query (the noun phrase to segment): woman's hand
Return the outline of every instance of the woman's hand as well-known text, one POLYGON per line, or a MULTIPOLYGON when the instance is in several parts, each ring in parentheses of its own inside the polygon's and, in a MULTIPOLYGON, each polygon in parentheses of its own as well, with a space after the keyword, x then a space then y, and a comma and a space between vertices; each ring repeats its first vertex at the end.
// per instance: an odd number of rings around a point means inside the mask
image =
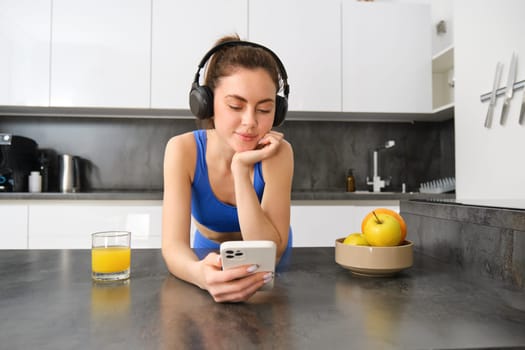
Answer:
POLYGON ((234 173, 241 168, 248 169, 254 164, 264 159, 270 158, 272 156, 276 153, 284 137, 284 134, 279 132, 271 130, 266 134, 259 140, 258 145, 256 149, 247 151, 239 152, 235 154, 232 160, 231 168, 234 173))
POLYGON ((219 254, 211 253, 201 260, 204 283, 203 288, 207 290, 216 302, 242 302, 247 300, 262 286, 273 279, 273 273, 269 272, 255 272, 258 266, 254 265, 245 265, 235 268, 223 271, 219 254))

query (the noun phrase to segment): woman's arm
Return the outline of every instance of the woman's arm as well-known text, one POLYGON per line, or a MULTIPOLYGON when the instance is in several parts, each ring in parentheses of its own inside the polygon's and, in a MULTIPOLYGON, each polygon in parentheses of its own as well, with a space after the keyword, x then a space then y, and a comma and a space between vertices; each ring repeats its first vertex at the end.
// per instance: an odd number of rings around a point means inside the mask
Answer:
POLYGON ((199 260, 190 247, 191 194, 192 171, 191 167, 195 162, 196 153, 192 143, 191 134, 184 134, 172 138, 167 144, 164 157, 164 189, 162 215, 162 253, 168 269, 174 275, 186 281, 197 285, 201 288, 205 287, 203 281, 199 279, 200 273, 199 260))
POLYGON ((265 272, 254 272, 254 266, 245 266, 230 270, 222 271, 222 265, 218 254, 212 253, 200 261, 191 248, 190 243, 191 197, 191 186, 196 157, 195 143, 193 135, 189 133, 172 138, 167 144, 164 162, 164 191, 162 221, 162 253, 168 269, 175 276, 208 291, 216 301, 243 301, 249 298, 266 282, 270 280, 265 272))
POLYGON ((293 153, 291 145, 283 139, 283 134, 272 131, 261 140, 263 147, 256 150, 237 153, 232 162, 232 172, 234 177, 236 202, 243 239, 248 240, 264 239, 274 241, 277 246, 277 254, 279 258, 287 248, 290 221, 291 189, 293 173, 293 153), (259 203, 250 178, 250 170, 254 163, 263 159, 263 171, 265 182, 265 188, 262 203, 259 203))

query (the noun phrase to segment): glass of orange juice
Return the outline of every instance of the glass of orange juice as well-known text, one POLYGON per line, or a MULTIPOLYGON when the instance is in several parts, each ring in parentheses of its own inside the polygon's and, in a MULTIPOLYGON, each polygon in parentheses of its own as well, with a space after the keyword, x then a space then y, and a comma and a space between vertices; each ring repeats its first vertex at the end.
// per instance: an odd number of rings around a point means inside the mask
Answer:
POLYGON ((107 231, 103 232, 97 232, 92 234, 92 279, 96 281, 116 281, 128 279, 130 275, 131 249, 130 250, 131 233, 127 231, 107 231))

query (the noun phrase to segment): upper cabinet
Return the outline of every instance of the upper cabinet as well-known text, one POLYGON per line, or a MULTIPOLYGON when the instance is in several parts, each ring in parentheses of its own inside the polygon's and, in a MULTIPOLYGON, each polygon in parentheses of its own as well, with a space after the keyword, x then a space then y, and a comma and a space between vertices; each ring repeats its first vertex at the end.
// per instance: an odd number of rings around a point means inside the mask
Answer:
POLYGON ((49 106, 49 82, 51 7, 51 0, 34 1, 28 0, 0 0, 0 45, 1 49, 0 60, 0 105, 43 106, 49 106))
POLYGON ((433 97, 432 106, 434 112, 439 112, 451 109, 454 107, 454 67, 453 63, 454 59, 454 50, 453 45, 434 55, 432 62, 432 85, 433 97))
MULTIPOLYGON (((388 121, 395 113, 397 118, 412 120, 410 114, 426 118, 433 108, 432 84, 444 79, 443 72, 432 80, 432 60, 431 13, 429 4, 394 2, 366 2, 335 0, 222 0, 177 1, 163 0, 19 0, 0 0, 0 44, 3 50, 0 60, 0 105, 63 107, 93 107, 164 111, 189 109, 188 96, 199 63, 204 55, 221 36, 237 33, 240 37, 266 45, 279 56, 287 70, 290 87, 289 111, 308 111, 320 121, 334 116, 340 120, 369 120, 378 116, 388 121)), ((434 106, 446 103, 447 90, 434 100, 434 106)))
POLYGON ((249 39, 267 46, 273 50, 282 61, 288 74, 290 87, 289 109, 293 111, 341 111, 341 29, 340 0, 315 1, 293 0, 284 1, 276 0, 251 0, 249 8, 249 39))
POLYGON ((110 1, 100 0, 53 0, 51 60, 51 106, 110 107, 150 108, 150 62, 151 0, 114 0, 110 1))
POLYGON ((431 13, 429 5, 410 3, 390 3, 342 1, 342 27, 343 39, 342 43, 343 89, 343 111, 354 112, 417 113, 430 113, 432 104, 431 63, 432 48, 431 37, 431 13))
MULTIPOLYGON (((221 36, 237 33, 242 38, 246 38, 248 26, 247 22, 248 4, 246 0, 217 1, 213 0, 187 1, 153 0, 152 5, 152 74, 151 87, 152 91, 151 108, 168 108, 189 109, 188 95, 199 63, 205 54, 221 36)), ((203 76, 201 71, 201 81, 203 76)))

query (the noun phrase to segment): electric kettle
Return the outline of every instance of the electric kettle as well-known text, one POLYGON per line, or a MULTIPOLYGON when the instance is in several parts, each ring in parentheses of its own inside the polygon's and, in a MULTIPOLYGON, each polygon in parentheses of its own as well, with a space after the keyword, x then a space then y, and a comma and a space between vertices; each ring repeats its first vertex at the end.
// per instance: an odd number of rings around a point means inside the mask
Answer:
POLYGON ((63 154, 59 156, 59 188, 60 192, 66 193, 71 192, 79 192, 81 188, 80 183, 80 161, 78 157, 67 154, 63 154))

